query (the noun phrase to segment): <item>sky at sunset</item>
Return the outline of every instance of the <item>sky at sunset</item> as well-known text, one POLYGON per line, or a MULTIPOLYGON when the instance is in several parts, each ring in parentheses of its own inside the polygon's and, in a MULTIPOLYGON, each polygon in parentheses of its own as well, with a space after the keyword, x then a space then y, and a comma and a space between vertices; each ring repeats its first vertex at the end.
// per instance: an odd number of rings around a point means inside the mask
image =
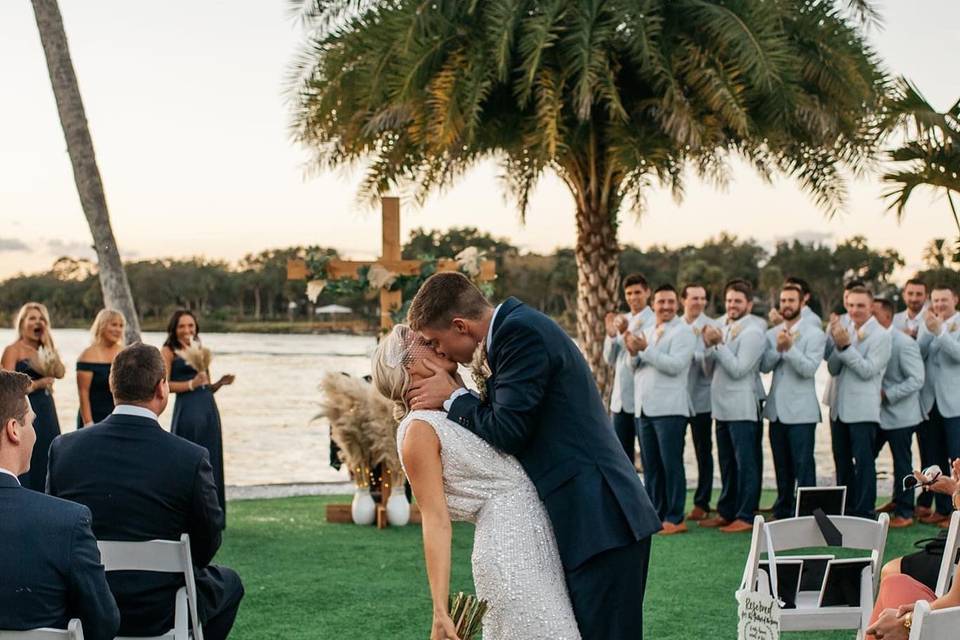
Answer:
MULTIPOLYGON (((283 0, 203 1, 59 0, 119 244, 127 258, 203 255, 230 260, 270 247, 304 244, 335 246, 344 256, 368 259, 379 251, 379 214, 355 201, 359 173, 339 172, 311 175, 305 169, 306 154, 289 141, 285 77, 302 37, 283 0)), ((59 255, 92 256, 89 233, 79 204, 30 3, 25 0, 4 0, 0 7, 0 277, 46 269, 59 255)), ((690 178, 686 199, 678 205, 664 189, 650 192, 648 213, 639 221, 629 216, 621 228, 621 241, 638 245, 698 243, 725 230, 772 244, 776 239, 796 237, 833 242, 861 233, 877 247, 897 247, 913 267, 919 263, 922 247, 931 237, 955 235, 946 201, 919 192, 900 226, 878 196, 884 189, 874 177, 853 182, 847 212, 830 221, 788 179, 766 185, 747 168, 735 164, 734 181, 724 192, 690 178)), ((523 226, 512 203, 504 201, 494 164, 479 166, 449 192, 432 197, 421 210, 406 202, 402 210, 404 235, 413 227, 441 228, 470 225, 506 238, 526 250, 544 252, 575 242, 571 198, 554 177, 543 180, 523 226)), ((886 0, 880 4, 886 24, 870 36, 890 71, 912 78, 937 108, 945 109, 960 97, 960 0, 886 0)))

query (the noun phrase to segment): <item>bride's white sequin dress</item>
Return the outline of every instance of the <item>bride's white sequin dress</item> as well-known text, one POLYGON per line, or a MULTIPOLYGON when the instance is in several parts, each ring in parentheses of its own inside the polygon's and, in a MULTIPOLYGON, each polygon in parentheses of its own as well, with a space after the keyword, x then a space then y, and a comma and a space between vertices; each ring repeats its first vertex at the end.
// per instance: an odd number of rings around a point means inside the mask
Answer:
POLYGON ((478 598, 488 601, 489 609, 483 620, 483 640, 580 640, 570 601, 551 523, 535 488, 516 459, 500 452, 474 434, 448 420, 445 413, 436 411, 413 411, 398 426, 397 438, 402 460, 402 443, 411 421, 420 420, 432 426, 440 441, 445 495, 451 520, 475 523, 475 536, 472 558, 473 576, 478 598))

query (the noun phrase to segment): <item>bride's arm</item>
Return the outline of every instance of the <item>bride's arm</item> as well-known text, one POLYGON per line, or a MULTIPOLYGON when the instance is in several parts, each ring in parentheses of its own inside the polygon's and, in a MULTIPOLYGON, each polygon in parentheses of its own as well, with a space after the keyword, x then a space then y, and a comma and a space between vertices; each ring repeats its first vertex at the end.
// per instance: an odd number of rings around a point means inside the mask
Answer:
POLYGON ((431 640, 453 640, 457 638, 448 610, 452 529, 444 492, 439 439, 431 426, 421 420, 413 420, 409 426, 402 445, 403 458, 410 483, 421 512, 423 541, 426 566, 433 604, 433 624, 431 640))

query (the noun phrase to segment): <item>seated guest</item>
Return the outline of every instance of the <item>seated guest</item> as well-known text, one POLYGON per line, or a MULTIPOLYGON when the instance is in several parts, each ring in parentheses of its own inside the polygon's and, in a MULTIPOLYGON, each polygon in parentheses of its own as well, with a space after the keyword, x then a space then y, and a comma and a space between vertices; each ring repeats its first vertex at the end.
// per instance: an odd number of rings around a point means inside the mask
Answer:
POLYGON ((85 638, 92 640, 109 640, 115 636, 119 623, 119 611, 108 586, 91 526, 91 514, 88 508, 21 487, 17 476, 29 470, 32 452, 37 438, 33 425, 35 415, 27 399, 30 380, 25 374, 0 371, 0 541, 0 630, 24 630, 48 627, 65 629, 70 618, 80 618, 85 638))
POLYGON ((639 434, 646 489, 663 524, 661 535, 669 535, 688 531, 684 521, 686 486, 683 452, 687 421, 692 411, 687 385, 697 339, 691 327, 677 315, 679 304, 677 292, 671 285, 661 285, 654 294, 655 325, 636 335, 629 333, 625 336, 625 346, 630 355, 636 383, 634 397, 640 426, 639 434))
MULTIPOLYGON (((867 632, 868 638, 875 638, 879 640, 908 640, 912 623, 912 612, 917 601, 924 600, 931 603, 932 610, 960 607, 960 576, 955 575, 950 590, 938 599, 928 586, 907 575, 897 573, 882 580, 867 632)), ((960 508, 960 494, 956 487, 960 486, 960 461, 955 461, 953 467, 953 508, 960 508)))
MULTIPOLYGON (((196 568, 197 596, 200 620, 207 640, 227 638, 244 592, 239 577, 233 570, 209 564, 220 546, 224 519, 207 450, 161 429, 158 418, 167 405, 169 395, 163 358, 156 348, 138 343, 121 351, 114 360, 109 380, 116 407, 113 413, 101 423, 56 439, 51 447, 47 492, 88 506, 93 514, 93 531, 99 540, 143 541, 157 539, 178 540, 184 532, 190 535, 192 558, 196 568)), ((107 576, 121 613, 120 635, 156 635, 168 631, 174 624, 174 594, 183 584, 183 575, 134 572, 112 572, 107 576)))

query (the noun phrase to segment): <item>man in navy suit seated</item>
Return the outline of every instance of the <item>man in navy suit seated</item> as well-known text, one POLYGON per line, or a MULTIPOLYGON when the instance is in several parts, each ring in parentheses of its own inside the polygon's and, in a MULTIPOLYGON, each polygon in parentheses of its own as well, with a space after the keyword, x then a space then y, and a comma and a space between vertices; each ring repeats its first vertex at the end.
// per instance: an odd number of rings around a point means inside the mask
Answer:
MULTIPOLYGON (((231 569, 209 564, 220 546, 225 517, 220 507, 207 450, 162 429, 157 419, 166 407, 169 395, 165 367, 161 354, 156 348, 138 343, 124 349, 112 364, 110 384, 117 409, 100 424, 58 437, 51 445, 47 487, 48 493, 88 505, 94 516, 93 530, 99 540, 128 541, 179 540, 183 533, 189 533, 196 580, 199 615, 206 640, 222 640, 229 635, 244 591, 239 576, 231 569)), ((108 580, 121 612, 120 634, 133 636, 160 635, 173 627, 175 593, 183 584, 183 575, 124 571, 109 573, 108 580)))
POLYGON ((0 541, 0 630, 23 630, 49 627, 65 629, 70 618, 81 619, 85 638, 89 640, 108 640, 113 638, 118 628, 120 615, 108 586, 91 526, 91 514, 88 508, 21 487, 16 476, 28 471, 36 436, 33 426, 35 416, 30 407, 26 392, 31 380, 26 375, 0 370, 0 541))

